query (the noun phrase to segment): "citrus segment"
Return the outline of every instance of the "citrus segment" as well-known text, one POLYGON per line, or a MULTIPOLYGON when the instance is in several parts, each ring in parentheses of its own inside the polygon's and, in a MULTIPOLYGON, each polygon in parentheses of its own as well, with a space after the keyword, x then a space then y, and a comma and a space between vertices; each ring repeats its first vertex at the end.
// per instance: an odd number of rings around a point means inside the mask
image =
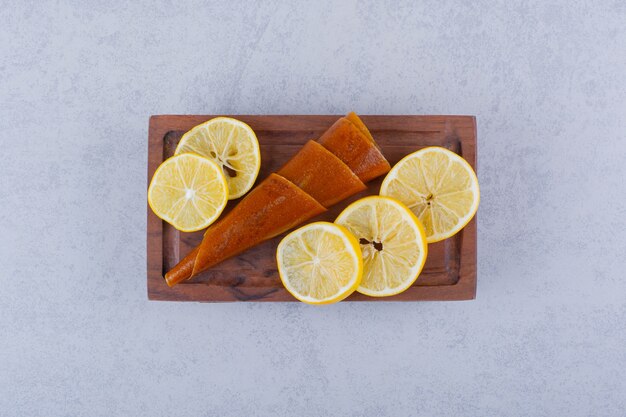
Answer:
POLYGON ((348 206, 337 218, 335 222, 340 225, 345 226, 359 241, 362 253, 364 265, 363 278, 357 291, 367 295, 380 297, 394 295, 406 290, 414 283, 422 269, 427 255, 427 247, 424 229, 420 222, 405 205, 394 199, 378 196, 370 196, 357 201, 348 206))
POLYGON ((316 222, 302 227, 292 232, 281 241, 277 249, 277 261, 279 274, 284 285, 289 292, 299 300, 311 304, 326 304, 340 301, 352 293, 360 283, 363 270, 363 263, 358 241, 343 227, 329 222, 316 222))
POLYGON ((433 243, 450 237, 457 233, 472 219, 476 212, 479 204, 480 196, 478 181, 475 173, 469 163, 455 153, 440 147, 428 147, 408 155, 395 165, 387 175, 381 186, 380 194, 395 198, 407 205, 411 210, 422 222, 425 228, 428 242, 433 243))
POLYGON ((229 190, 229 199, 235 199, 242 196, 251 189, 258 175, 261 163, 259 143, 254 132, 247 124, 235 119, 226 117, 217 117, 199 125, 193 128, 183 135, 176 149, 176 154, 191 152, 198 154, 212 160, 221 167, 225 175, 229 190))
POLYGON ((228 198, 228 191, 225 177, 220 167, 210 160, 195 154, 185 153, 169 158, 158 167, 151 181, 148 191, 148 203, 157 216, 171 224, 180 231, 189 232, 200 230, 206 228, 218 218, 226 205, 228 198))

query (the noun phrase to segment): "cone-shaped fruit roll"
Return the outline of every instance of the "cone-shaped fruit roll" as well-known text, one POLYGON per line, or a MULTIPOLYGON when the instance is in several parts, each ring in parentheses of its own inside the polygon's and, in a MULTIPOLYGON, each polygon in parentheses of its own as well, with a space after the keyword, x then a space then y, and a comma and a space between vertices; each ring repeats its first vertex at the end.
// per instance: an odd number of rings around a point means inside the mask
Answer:
POLYGON ((355 125, 366 137, 378 147, 379 146, 375 143, 374 139, 369 130, 362 121, 357 114, 353 112, 349 112, 345 117, 347 119, 355 125))
POLYGON ((274 237, 319 214, 332 205, 364 189, 364 183, 389 171, 390 167, 366 127, 356 114, 352 113, 340 119, 316 142, 310 141, 276 174, 272 174, 249 193, 225 216, 206 230, 202 243, 164 276, 168 285, 172 286, 197 274, 268 239, 274 237))
POLYGON ((291 182, 277 174, 270 174, 267 178, 242 199, 231 211, 220 220, 208 228, 198 249, 189 255, 165 276, 168 285, 172 286, 201 272, 264 241, 274 237, 319 214, 326 210, 320 203, 291 182))
MULTIPOLYGON (((374 141, 370 139, 371 135, 367 135, 356 125, 347 118, 340 118, 321 136, 318 142, 340 159, 365 183, 377 177, 386 173, 391 169, 389 164, 374 141)), ((360 122, 362 128, 367 130, 362 122, 360 122)), ((353 117, 359 118, 355 114, 353 117)))
POLYGON ((338 202, 366 188, 365 184, 351 171, 349 167, 333 154, 315 141, 310 141, 279 170, 278 174, 289 180, 314 198, 325 207, 329 207, 338 202))

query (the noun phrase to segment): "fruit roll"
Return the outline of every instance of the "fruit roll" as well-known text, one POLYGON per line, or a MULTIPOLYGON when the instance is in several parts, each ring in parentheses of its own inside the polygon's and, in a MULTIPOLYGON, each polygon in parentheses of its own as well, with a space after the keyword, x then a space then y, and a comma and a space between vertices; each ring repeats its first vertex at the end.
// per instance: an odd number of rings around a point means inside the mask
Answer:
MULTIPOLYGON (((375 141, 371 138, 371 134, 366 135, 362 129, 370 133, 361 121, 359 126, 344 117, 338 120, 319 138, 318 142, 340 159, 356 174, 364 184, 371 180, 388 172, 391 168, 375 141)), ((352 116, 348 115, 351 117, 360 120, 356 114, 352 116)))
POLYGON ((357 114, 353 112, 350 112, 344 117, 348 120, 354 124, 369 140, 375 144, 375 146, 379 148, 369 130, 357 114))
POLYGON ((226 259, 236 255, 262 242, 272 238, 325 211, 325 207, 290 181, 275 173, 271 174, 238 203, 233 209, 220 220, 208 228, 200 245, 164 276, 166 283, 171 287, 202 272, 226 259))
MULTIPOLYGON (((388 172, 390 167, 367 128, 356 114, 350 112, 346 117, 338 120, 322 137, 319 142, 357 175, 362 183, 388 172)), ((270 178, 267 179, 254 189, 227 215, 207 230, 200 246, 196 248, 168 273, 165 278, 168 285, 172 286, 197 274, 220 262, 272 237, 279 234, 320 213, 324 210, 312 214, 308 217, 304 216, 292 225, 288 225, 271 235, 254 243, 249 243, 254 240, 249 238, 245 247, 230 248, 230 252, 222 250, 222 255, 213 257, 211 261, 205 260, 209 251, 206 247, 214 237, 219 242, 215 227, 225 231, 236 221, 243 221, 249 210, 256 210, 255 205, 246 203, 246 207, 238 208, 270 178), (237 212, 237 218, 231 217, 231 212, 237 212), (199 252, 204 247, 204 255, 199 252)), ((322 182, 315 182, 311 175, 312 171, 303 167, 305 162, 315 163, 314 159, 305 155, 318 151, 313 144, 304 154, 297 153, 294 159, 302 159, 291 164, 288 162, 283 168, 283 173, 305 188, 314 193, 329 206, 340 200, 325 192, 320 186, 322 182), (293 167, 305 168, 299 173, 293 167)), ((354 189, 362 187, 344 172, 341 177, 348 180, 349 187, 342 185, 336 176, 328 179, 325 186, 334 190, 333 192, 344 192, 343 187, 354 189)), ((307 196, 311 200, 315 199, 300 189, 300 197, 307 196)), ((278 175, 272 174, 297 188, 295 184, 278 175)), ((292 205, 297 212, 302 209, 297 202, 292 205)), ((280 220, 283 213, 274 213, 280 220)), ((322 164, 317 164, 317 168, 323 168, 322 164)), ((294 195, 298 194, 296 190, 292 190, 294 195)), ((311 204, 308 199, 303 200, 311 204)))
POLYGON ((317 142, 311 140, 277 172, 317 200, 321 204, 327 208, 350 196, 366 189, 365 184, 352 171, 346 164, 317 142))

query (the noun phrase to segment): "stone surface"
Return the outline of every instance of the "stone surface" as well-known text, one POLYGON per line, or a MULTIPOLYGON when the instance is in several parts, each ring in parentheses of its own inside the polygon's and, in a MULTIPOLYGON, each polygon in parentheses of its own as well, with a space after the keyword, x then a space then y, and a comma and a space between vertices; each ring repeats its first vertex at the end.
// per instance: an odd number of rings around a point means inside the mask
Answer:
POLYGON ((0 175, 0 416, 263 416, 267 415, 426 416, 623 416, 626 409, 626 292, 625 265, 626 191, 626 7, 623 1, 364 2, 141 2, 2 2, 0 34, 0 140, 4 154, 0 175), (147 126, 151 113, 342 114, 350 110, 363 114, 472 114, 477 116, 482 200, 479 215, 479 282, 477 299, 471 302, 346 304, 315 308, 300 304, 186 304, 147 302, 145 260, 147 126))

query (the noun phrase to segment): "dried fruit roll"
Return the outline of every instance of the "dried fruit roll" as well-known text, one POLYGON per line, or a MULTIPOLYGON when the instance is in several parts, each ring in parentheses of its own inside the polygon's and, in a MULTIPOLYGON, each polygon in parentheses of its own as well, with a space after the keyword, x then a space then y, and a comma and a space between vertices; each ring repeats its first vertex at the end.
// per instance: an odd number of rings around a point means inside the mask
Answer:
MULTIPOLYGON (((375 178, 388 172, 391 168, 389 164, 382 154, 376 143, 370 139, 371 135, 367 135, 356 125, 347 118, 339 118, 317 141, 340 159, 365 183, 375 178)), ((361 123, 362 128, 366 129, 364 124, 361 123)))
POLYGON ((374 139, 369 130, 365 125, 357 114, 353 112, 350 112, 344 117, 348 120, 354 124, 366 137, 378 147, 379 146, 375 143, 374 139))
POLYGON ((311 140, 305 144, 303 148, 280 169, 278 173, 295 184, 314 198, 321 204, 327 208, 344 199, 367 188, 365 184, 352 172, 348 166, 317 142, 311 140))
POLYGON ((164 276, 168 285, 172 286, 197 274, 268 239, 280 234, 313 217, 339 201, 366 188, 364 183, 389 171, 390 167, 365 126, 353 112, 345 118, 341 118, 316 142, 308 142, 277 174, 272 174, 246 196, 223 218, 207 229, 201 244, 164 276))
POLYGON ((201 272, 264 241, 276 236, 321 213, 326 210, 320 203, 291 182, 277 174, 271 174, 235 206, 227 215, 207 229, 195 256, 196 249, 165 275, 167 285, 172 286, 201 272))

